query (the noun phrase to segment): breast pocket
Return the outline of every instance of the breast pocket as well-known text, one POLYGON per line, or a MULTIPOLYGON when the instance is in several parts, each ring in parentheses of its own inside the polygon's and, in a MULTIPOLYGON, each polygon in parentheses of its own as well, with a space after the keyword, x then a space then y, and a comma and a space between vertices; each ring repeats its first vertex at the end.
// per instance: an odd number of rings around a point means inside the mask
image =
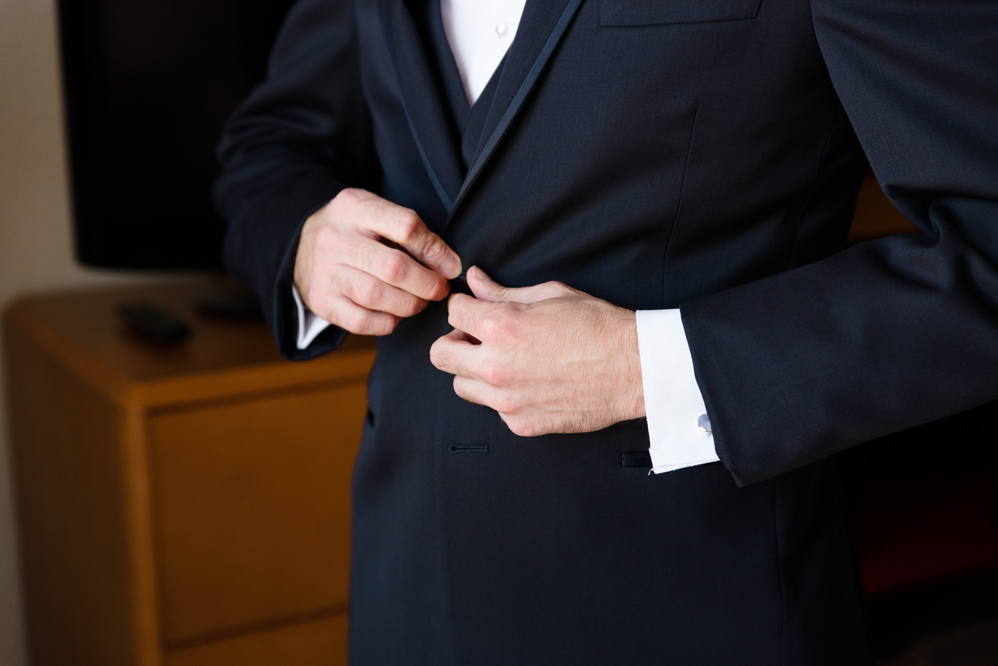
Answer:
POLYGON ((655 25, 746 20, 756 17, 761 0, 601 0, 601 9, 600 24, 607 27, 655 25))

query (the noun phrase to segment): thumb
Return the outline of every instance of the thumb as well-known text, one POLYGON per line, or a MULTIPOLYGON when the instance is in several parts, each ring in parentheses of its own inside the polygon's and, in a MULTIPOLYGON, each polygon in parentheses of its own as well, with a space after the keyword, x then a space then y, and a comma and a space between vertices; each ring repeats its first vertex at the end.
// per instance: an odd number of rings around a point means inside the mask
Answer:
POLYGON ((466 276, 468 285, 475 297, 480 300, 491 302, 515 301, 515 298, 510 298, 510 293, 518 290, 505 287, 495 282, 479 267, 475 266, 468 269, 466 276))
POLYGON ((535 303, 540 301, 567 295, 572 290, 560 282, 548 282, 524 288, 512 288, 503 286, 495 282, 480 267, 474 266, 467 271, 467 281, 470 289, 477 299, 490 302, 513 302, 525 304, 535 303))

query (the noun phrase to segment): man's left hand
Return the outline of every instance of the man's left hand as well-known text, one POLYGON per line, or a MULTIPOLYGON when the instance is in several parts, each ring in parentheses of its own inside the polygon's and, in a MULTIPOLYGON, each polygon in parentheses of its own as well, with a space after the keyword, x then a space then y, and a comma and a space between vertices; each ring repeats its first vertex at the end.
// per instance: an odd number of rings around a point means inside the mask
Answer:
POLYGON ((600 430, 620 421, 645 416, 635 312, 621 308, 555 281, 524 288, 506 288, 494 282, 476 266, 467 272, 467 281, 475 297, 455 293, 449 300, 449 322, 455 330, 435 341, 430 352, 431 362, 439 369, 454 375, 454 392, 463 399, 495 409, 513 433, 523 436, 600 430))

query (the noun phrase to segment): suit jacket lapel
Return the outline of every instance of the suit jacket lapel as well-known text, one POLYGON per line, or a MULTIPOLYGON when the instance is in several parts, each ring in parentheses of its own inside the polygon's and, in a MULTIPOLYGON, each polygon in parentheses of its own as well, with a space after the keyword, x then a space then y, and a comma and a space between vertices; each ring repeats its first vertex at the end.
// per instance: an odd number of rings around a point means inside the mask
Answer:
POLYGON ((463 166, 460 150, 447 124, 448 112, 444 105, 443 91, 439 90, 416 24, 409 9, 402 0, 379 0, 379 12, 396 78, 401 94, 403 106, 416 144, 437 194, 448 211, 452 210, 464 179, 463 166))
POLYGON ((459 205, 502 139, 529 94, 583 0, 527 0, 523 15, 499 78, 494 99, 486 120, 478 148, 459 192, 454 201, 454 207, 459 205))

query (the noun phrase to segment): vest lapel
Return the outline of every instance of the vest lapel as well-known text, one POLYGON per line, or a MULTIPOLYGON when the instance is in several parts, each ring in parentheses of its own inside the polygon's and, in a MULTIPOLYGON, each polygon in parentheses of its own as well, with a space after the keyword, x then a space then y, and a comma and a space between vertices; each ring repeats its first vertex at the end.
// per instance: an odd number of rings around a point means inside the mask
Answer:
POLYGON ((401 93, 403 107, 416 144, 437 194, 448 211, 452 210, 464 178, 464 171, 460 150, 448 125, 449 113, 443 102, 442 92, 438 89, 424 45, 411 12, 403 0, 378 0, 380 16, 397 82, 401 93))
POLYGON ((515 39, 506 57, 506 61, 498 79, 495 95, 486 118, 477 149, 451 211, 458 205, 483 169, 525 101, 583 0, 527 0, 515 39))

